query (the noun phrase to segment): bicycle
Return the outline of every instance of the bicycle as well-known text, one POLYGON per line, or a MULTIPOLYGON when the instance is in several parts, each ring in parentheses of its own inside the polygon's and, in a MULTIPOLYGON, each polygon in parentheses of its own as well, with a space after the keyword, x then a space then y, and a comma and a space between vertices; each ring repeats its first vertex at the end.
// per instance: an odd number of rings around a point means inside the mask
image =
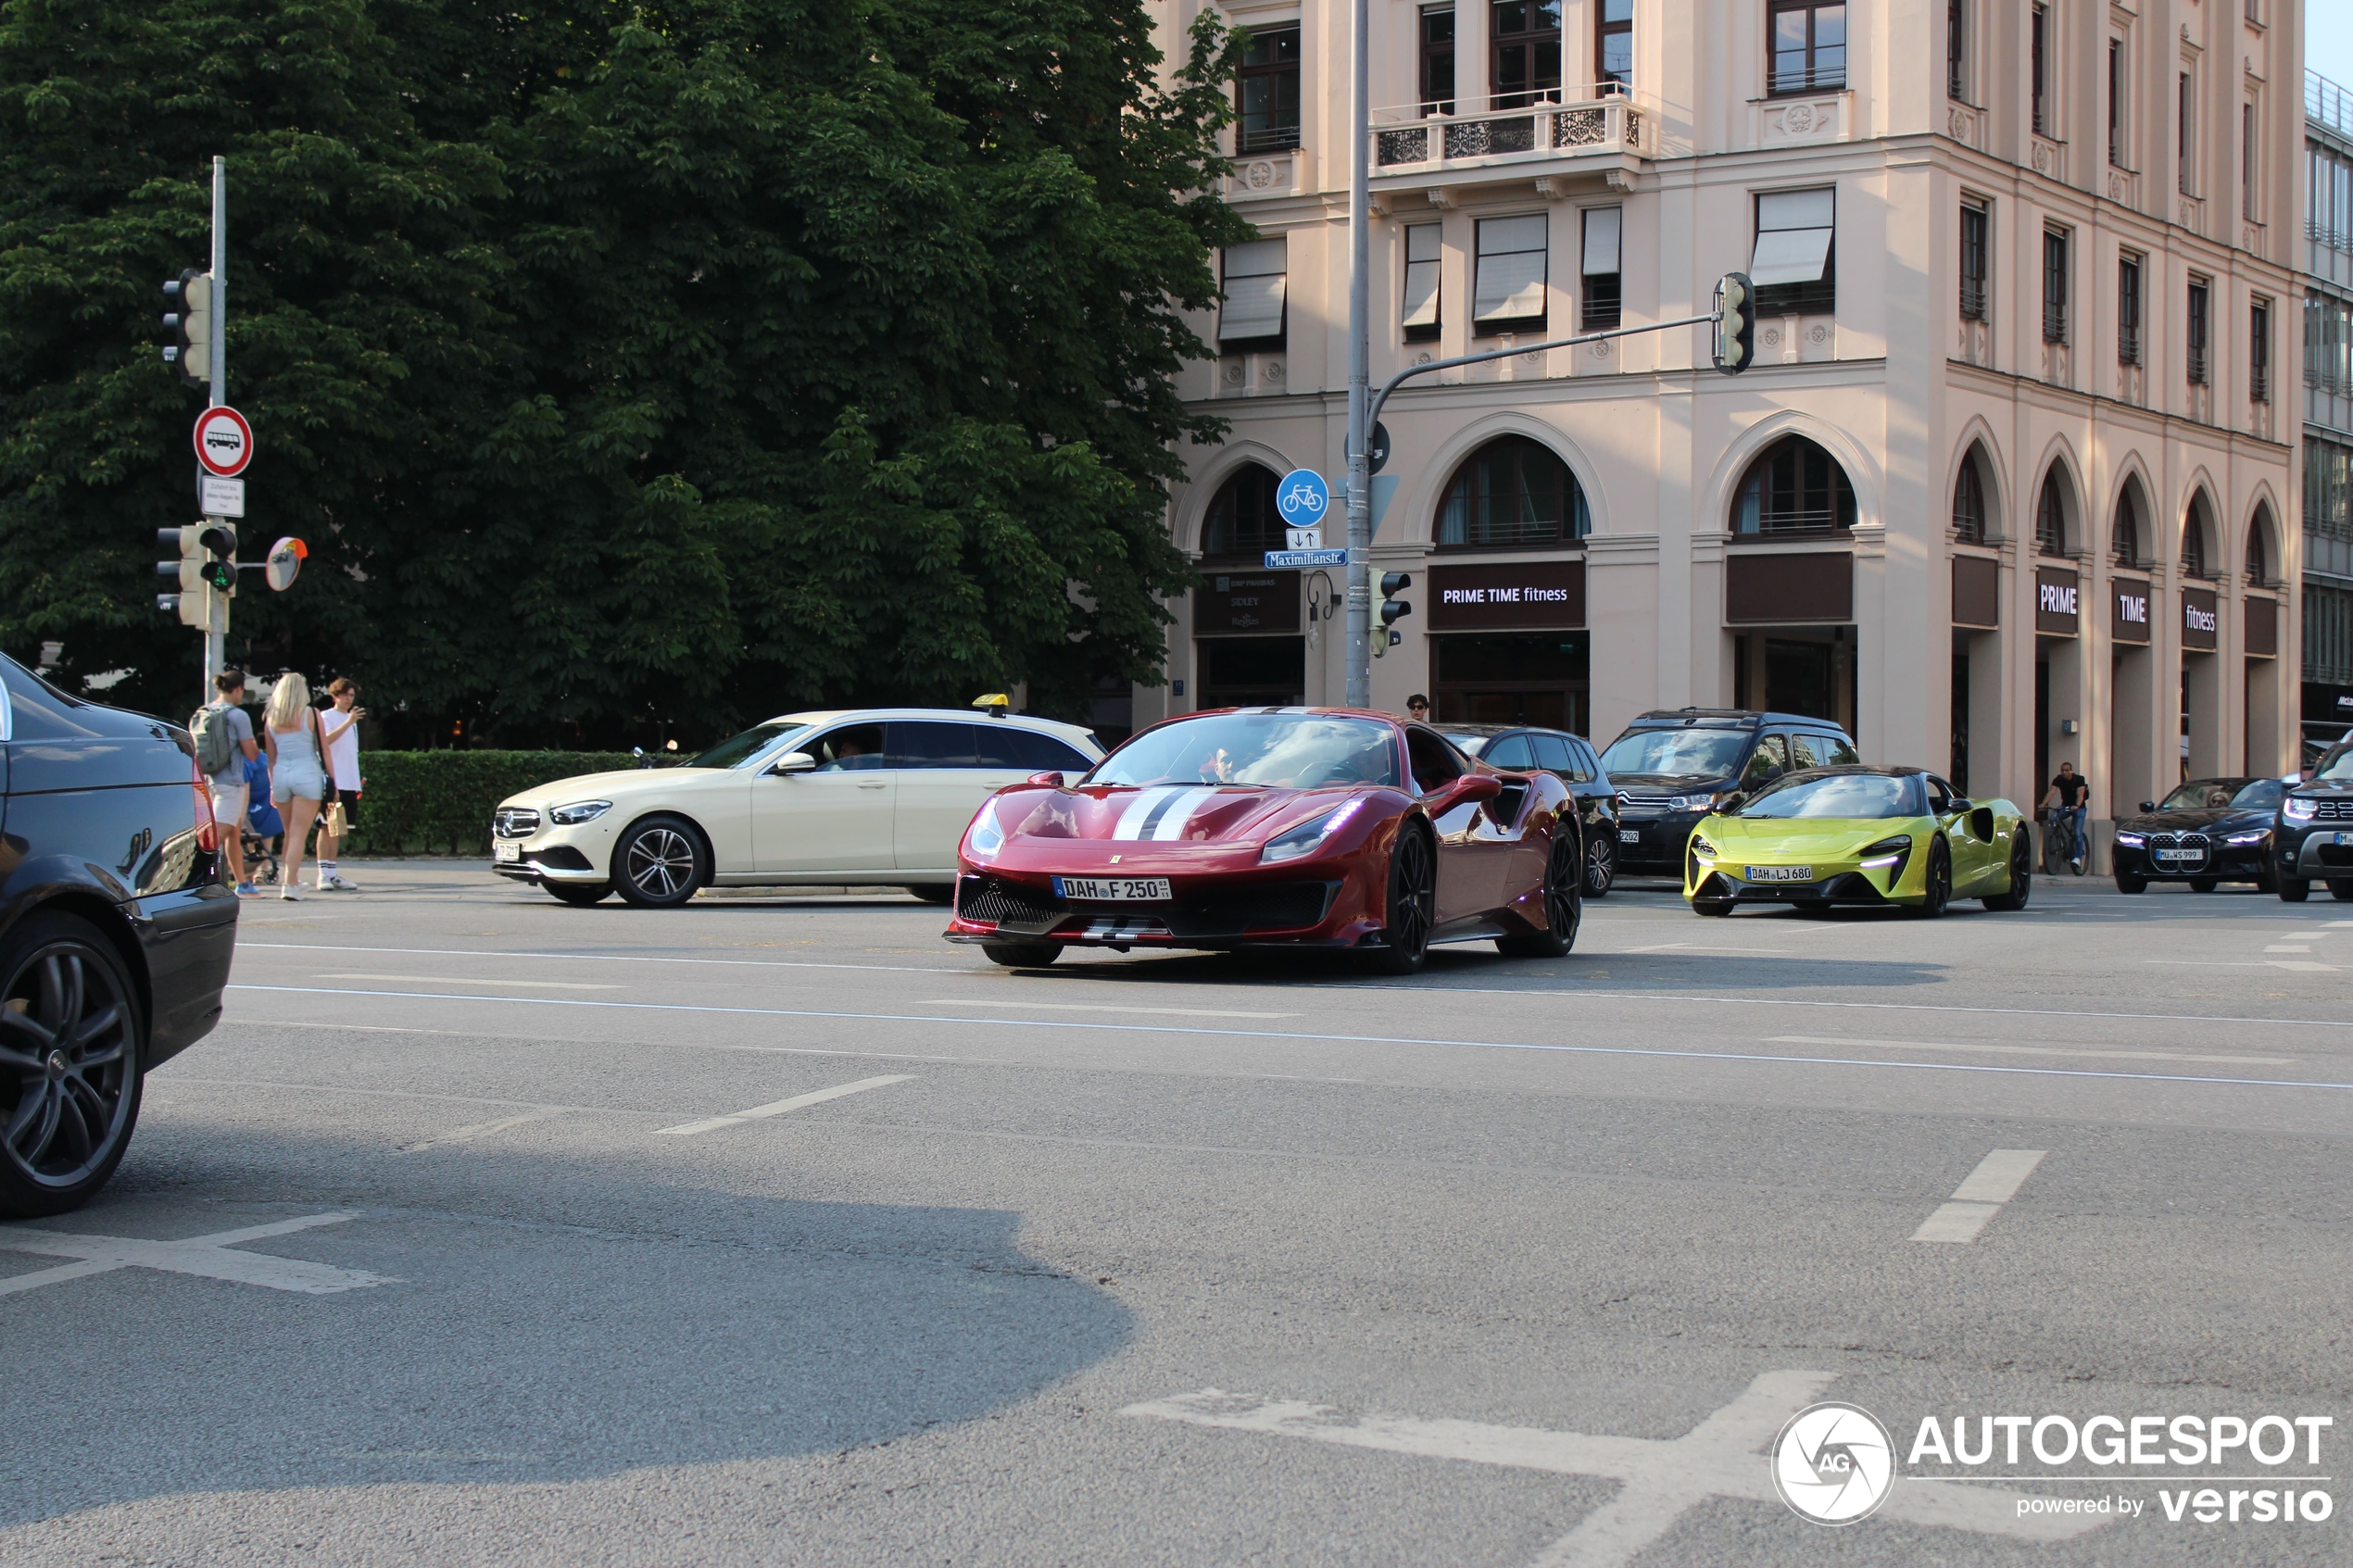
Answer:
POLYGON ((2043 867, 2045 874, 2054 876, 2065 873, 2082 876, 2085 872, 2085 859, 2074 830, 2072 815, 2066 808, 2051 807, 2044 810, 2043 867))

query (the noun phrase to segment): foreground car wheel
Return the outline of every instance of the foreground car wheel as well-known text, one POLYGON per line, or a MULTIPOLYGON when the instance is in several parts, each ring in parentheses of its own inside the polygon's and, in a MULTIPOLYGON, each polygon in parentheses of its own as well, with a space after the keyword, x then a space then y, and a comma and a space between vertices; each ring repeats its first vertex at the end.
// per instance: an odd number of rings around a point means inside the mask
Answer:
POLYGON ((2220 879, 2209 877, 2189 879, 2189 884, 2193 892, 2204 894, 2214 892, 2219 888, 2220 879))
POLYGON ((586 884, 548 882, 542 884, 547 893, 560 902, 573 907, 588 907, 598 903, 611 892, 611 885, 608 883, 586 884))
POLYGON ((683 820, 657 815, 635 825, 626 833, 614 851, 614 884, 625 902, 640 908, 667 908, 685 903, 704 884, 710 875, 698 837, 683 820))
POLYGON ((126 1150, 140 1106, 144 1023, 120 957, 94 927, 71 916, 35 912, 0 945, 0 1216, 27 1217, 61 1213, 81 1204, 108 1180, 126 1150))
POLYGON ((1585 853, 1585 897, 1604 897, 1614 884, 1616 867, 1616 844, 1603 834, 1609 830, 1600 830, 1593 833, 1585 853))
POLYGON ((1554 838, 1542 893, 1549 929, 1496 938, 1498 951, 1511 957, 1556 958, 1566 956, 1573 947, 1580 922, 1584 873, 1590 870, 1590 861, 1581 856, 1572 840, 1564 835, 1554 838))
POLYGON ((1427 831, 1411 822, 1401 830, 1391 852, 1384 928, 1378 966, 1384 973, 1404 975, 1418 972, 1426 961, 1434 912, 1435 854, 1427 831))
POLYGON ((2332 879, 2327 883, 2332 897, 2339 901, 2353 902, 2353 879, 2332 879))
POLYGON ((2008 890, 2001 895, 1983 897, 1981 902, 1986 909, 1997 911, 2014 911, 2025 908, 2031 898, 2032 880, 2032 853, 2021 834, 2014 847, 2010 863, 2008 890))
POLYGON ((1924 897, 1917 911, 1922 919, 1942 918, 1949 906, 1952 891, 1952 872, 1949 849, 1943 839, 1939 838, 1932 844, 1927 867, 1924 897))
POLYGON ((920 901, 933 905, 945 906, 952 903, 954 896, 954 884, 906 884, 902 890, 920 901))
POLYGON ((985 957, 1000 966, 1017 968, 1042 967, 1053 963, 1063 950, 1059 943, 983 943, 982 947, 985 957))
POLYGON ((1717 898, 1692 898, 1692 911, 1698 915, 1707 917, 1725 917, 1730 915, 1733 906, 1731 900, 1717 898))
POLYGON ((2284 877, 2277 879, 2276 890, 2282 901, 2294 902, 2303 902, 2309 900, 2310 886, 2309 880, 2284 877))
POLYGON ((2144 893, 2148 885, 2146 878, 2138 874, 2120 871, 2115 873, 2115 883, 2120 894, 2135 895, 2144 893))

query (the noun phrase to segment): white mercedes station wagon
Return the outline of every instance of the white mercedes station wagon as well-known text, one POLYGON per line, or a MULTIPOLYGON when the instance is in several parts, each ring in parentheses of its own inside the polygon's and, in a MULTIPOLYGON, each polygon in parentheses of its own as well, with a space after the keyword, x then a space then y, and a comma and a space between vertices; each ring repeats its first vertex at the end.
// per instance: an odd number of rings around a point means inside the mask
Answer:
POLYGON ((503 876, 535 884, 566 903, 587 906, 616 891, 633 906, 680 906, 704 886, 899 884, 919 897, 946 905, 952 897, 960 837, 983 801, 999 789, 1045 772, 1083 773, 1105 754, 1092 730, 1039 718, 923 708, 791 713, 762 722, 675 766, 593 774, 549 783, 505 799, 493 815, 494 869, 503 876))

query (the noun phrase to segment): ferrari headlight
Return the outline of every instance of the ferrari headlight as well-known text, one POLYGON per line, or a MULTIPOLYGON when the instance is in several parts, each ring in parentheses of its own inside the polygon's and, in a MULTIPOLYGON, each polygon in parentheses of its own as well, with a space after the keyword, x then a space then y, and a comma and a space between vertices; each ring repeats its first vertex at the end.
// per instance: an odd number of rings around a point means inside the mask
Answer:
POLYGON ((2269 829, 2229 834, 2224 841, 2226 845, 2235 847, 2246 847, 2259 844, 2269 837, 2269 829))
POLYGON ((1315 852, 1340 827, 1353 816, 1362 804, 1361 800, 1351 800, 1344 805, 1294 826, 1268 842, 1263 848, 1260 859, 1262 864, 1280 863, 1302 858, 1315 852))
POLYGON ((969 828, 966 837, 967 849, 976 859, 991 857, 1002 849, 1006 836, 997 816, 997 801, 992 798, 982 806, 969 828))
POLYGON ((2318 802, 2316 798, 2289 796, 2283 802, 2283 814, 2292 821, 2309 821, 2317 814, 2318 802))
POLYGON ((2145 835, 2138 833, 2118 832, 2114 837, 2114 843, 2119 846, 2130 847, 2140 847, 2145 844, 2145 835))
POLYGON ((564 826, 576 825, 595 820, 610 809, 612 803, 604 799, 566 804, 553 809, 547 814, 552 823, 564 826))

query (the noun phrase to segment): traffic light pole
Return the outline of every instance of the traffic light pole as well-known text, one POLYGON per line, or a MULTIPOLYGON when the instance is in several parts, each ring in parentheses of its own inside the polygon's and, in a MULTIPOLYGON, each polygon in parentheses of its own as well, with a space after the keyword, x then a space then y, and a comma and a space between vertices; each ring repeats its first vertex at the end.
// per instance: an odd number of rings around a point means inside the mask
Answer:
MULTIPOLYGON (((216 156, 212 167, 212 205, 210 306, 208 359, 208 408, 226 406, 225 354, 227 217, 225 157, 216 156)), ((203 702, 213 698, 213 680, 225 666, 225 641, 228 629, 229 603, 226 593, 208 593, 208 625, 205 637, 203 702)), ((203 468, 199 465, 197 474, 198 491, 202 492, 203 468)), ((226 520, 207 517, 208 523, 220 524, 226 520)))
POLYGON ((1362 709, 1370 706, 1370 573, 1369 435, 1373 427, 1369 394, 1369 0, 1354 0, 1351 119, 1349 418, 1346 445, 1348 470, 1347 495, 1346 707, 1362 709))

